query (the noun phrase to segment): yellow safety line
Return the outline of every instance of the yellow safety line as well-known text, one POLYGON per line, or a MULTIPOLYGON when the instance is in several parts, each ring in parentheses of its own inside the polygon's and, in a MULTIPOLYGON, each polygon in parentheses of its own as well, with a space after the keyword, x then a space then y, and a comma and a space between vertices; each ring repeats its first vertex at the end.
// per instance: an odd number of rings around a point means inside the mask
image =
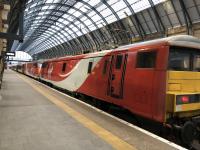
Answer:
POLYGON ((21 76, 22 75, 18 75, 19 77, 44 96, 53 103, 62 109, 71 116, 79 122, 101 138, 108 143, 114 148, 118 150, 136 150, 136 148, 126 142, 105 129, 88 118, 76 111, 70 107, 60 99, 60 100, 58 99, 54 96, 49 94, 46 89, 46 91, 37 85, 34 84, 26 78, 21 76))

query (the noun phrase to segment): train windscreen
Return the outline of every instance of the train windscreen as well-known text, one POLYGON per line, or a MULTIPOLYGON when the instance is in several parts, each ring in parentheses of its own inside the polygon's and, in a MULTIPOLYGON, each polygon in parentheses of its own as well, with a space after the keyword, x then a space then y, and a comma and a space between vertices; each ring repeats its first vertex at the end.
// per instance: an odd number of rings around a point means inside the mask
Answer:
POLYGON ((170 48, 169 57, 169 61, 168 70, 181 71, 195 71, 200 72, 200 49, 195 49, 183 47, 172 47, 170 48))

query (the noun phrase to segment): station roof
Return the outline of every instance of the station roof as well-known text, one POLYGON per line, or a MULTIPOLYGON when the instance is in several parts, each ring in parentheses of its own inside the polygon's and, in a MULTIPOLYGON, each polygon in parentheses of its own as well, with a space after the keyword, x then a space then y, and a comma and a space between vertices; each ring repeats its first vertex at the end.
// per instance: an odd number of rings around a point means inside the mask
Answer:
POLYGON ((109 39, 109 35, 107 39, 101 34, 115 34, 112 32, 126 32, 129 36, 143 38, 145 35, 157 32, 161 32, 165 34, 166 29, 181 26, 189 26, 192 24, 200 21, 200 0, 190 0, 192 1, 184 0, 28 0, 25 5, 24 18, 24 41, 22 44, 15 41, 12 47, 12 51, 21 50, 29 53, 33 55, 60 45, 67 43, 66 45, 58 48, 65 49, 65 46, 77 48, 73 46, 80 43, 81 47, 86 47, 98 42, 99 41, 105 41, 109 39), (119 26, 116 28, 109 28, 109 24, 118 22, 119 26), (129 18, 128 23, 121 21, 125 18, 129 18), (75 39, 78 43, 73 44, 71 41, 75 39), (83 39, 76 40, 79 37, 83 37, 83 39), (102 31, 96 32, 99 28, 102 31), (91 43, 87 45, 84 43, 86 42, 91 43), (91 33, 95 31, 95 34, 91 33))

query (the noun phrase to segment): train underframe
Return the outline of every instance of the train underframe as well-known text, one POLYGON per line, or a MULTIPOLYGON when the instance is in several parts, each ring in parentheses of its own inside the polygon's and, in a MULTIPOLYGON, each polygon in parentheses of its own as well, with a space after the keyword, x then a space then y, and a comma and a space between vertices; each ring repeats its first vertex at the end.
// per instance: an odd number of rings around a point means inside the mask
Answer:
POLYGON ((191 144, 196 140, 199 144, 200 142, 200 117, 198 114, 198 116, 182 118, 175 117, 168 119, 167 123, 164 126, 168 128, 171 133, 178 139, 180 140, 179 143, 183 144, 185 146, 191 146, 191 144))

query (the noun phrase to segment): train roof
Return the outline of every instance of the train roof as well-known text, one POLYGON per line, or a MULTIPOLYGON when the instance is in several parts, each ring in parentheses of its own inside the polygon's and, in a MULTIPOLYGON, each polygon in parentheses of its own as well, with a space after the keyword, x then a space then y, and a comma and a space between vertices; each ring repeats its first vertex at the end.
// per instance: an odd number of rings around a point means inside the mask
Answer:
POLYGON ((49 61, 62 60, 67 58, 71 58, 84 57, 84 58, 88 57, 92 57, 97 55, 100 56, 105 54, 106 53, 110 52, 114 50, 114 51, 119 50, 119 51, 123 50, 127 50, 131 48, 134 48, 142 46, 154 45, 161 44, 165 44, 173 46, 180 46, 185 47, 196 48, 200 49, 200 39, 197 38, 192 36, 186 35, 175 35, 177 36, 172 36, 164 38, 157 39, 141 42, 136 43, 127 45, 125 46, 121 46, 115 49, 107 50, 105 50, 97 52, 86 54, 77 55, 73 56, 67 56, 56 58, 45 60, 40 61, 42 62, 49 61))
POLYGON ((193 36, 187 35, 178 35, 174 36, 163 38, 151 40, 143 42, 140 42, 124 46, 122 46, 118 48, 117 49, 117 50, 128 49, 133 47, 137 47, 141 46, 157 44, 165 43, 172 46, 180 46, 184 47, 199 48, 200 50, 200 39, 197 38, 193 36))

